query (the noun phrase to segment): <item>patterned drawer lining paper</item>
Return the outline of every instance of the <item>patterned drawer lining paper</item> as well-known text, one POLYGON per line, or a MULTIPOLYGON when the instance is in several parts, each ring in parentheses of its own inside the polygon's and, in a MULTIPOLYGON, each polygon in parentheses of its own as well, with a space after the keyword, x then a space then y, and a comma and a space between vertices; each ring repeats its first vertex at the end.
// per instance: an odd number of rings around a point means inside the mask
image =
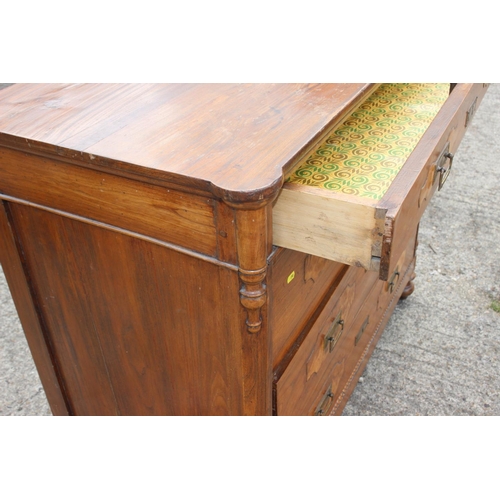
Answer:
POLYGON ((301 163, 295 171, 287 178, 286 182, 308 185, 342 193, 380 200, 439 110, 449 95, 450 84, 382 84, 375 92, 344 120, 305 162, 301 163))

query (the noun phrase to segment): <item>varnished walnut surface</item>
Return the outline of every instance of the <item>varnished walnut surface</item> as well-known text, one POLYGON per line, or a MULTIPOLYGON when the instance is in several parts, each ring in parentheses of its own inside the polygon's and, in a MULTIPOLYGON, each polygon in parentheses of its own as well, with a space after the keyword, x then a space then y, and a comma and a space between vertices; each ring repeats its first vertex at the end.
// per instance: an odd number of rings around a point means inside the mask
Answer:
POLYGON ((230 201, 255 201, 273 196, 281 185, 283 173, 353 106, 373 90, 373 84, 18 84, 4 90, 0 96, 0 144, 28 151, 59 156, 99 168, 148 177, 155 181, 165 181, 210 191, 230 201))

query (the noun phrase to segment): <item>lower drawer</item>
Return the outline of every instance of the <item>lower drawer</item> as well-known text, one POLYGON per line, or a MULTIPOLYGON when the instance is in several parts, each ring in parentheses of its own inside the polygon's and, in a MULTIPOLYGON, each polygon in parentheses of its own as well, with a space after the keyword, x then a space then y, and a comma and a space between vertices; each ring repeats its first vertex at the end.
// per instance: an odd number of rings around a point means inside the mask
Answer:
POLYGON ((378 281, 376 273, 370 273, 361 268, 350 267, 344 278, 333 294, 308 333, 305 339, 277 382, 275 393, 276 398, 275 407, 278 415, 300 415, 309 414, 318 393, 322 391, 325 377, 330 371, 332 362, 344 338, 349 332, 353 321, 374 283, 378 281))
POLYGON ((283 360, 301 333, 313 319, 314 312, 319 308, 332 289, 339 285, 349 267, 343 264, 311 255, 287 249, 280 249, 274 254, 269 262, 267 284, 270 291, 268 313, 269 329, 272 333, 272 353, 273 365, 275 369, 283 360))
POLYGON ((414 262, 412 260, 395 291, 391 294, 383 283, 376 283, 370 294, 370 307, 361 309, 354 321, 353 328, 349 337, 340 348, 337 355, 337 363, 333 370, 336 375, 334 380, 335 388, 335 397, 329 408, 329 412, 324 414, 337 415, 341 414, 367 364, 372 353, 400 297, 414 270, 414 262))
POLYGON ((339 287, 340 296, 334 293, 291 361, 275 384, 274 390, 276 414, 281 415, 327 415, 333 412, 341 412, 365 365, 385 324, 410 277, 413 270, 415 243, 415 236, 408 243, 396 265, 396 270, 387 282, 378 280, 378 274, 374 272, 365 272, 361 269, 352 267, 339 287), (350 304, 344 313, 345 304, 350 304), (337 324, 342 321, 341 327, 337 324))

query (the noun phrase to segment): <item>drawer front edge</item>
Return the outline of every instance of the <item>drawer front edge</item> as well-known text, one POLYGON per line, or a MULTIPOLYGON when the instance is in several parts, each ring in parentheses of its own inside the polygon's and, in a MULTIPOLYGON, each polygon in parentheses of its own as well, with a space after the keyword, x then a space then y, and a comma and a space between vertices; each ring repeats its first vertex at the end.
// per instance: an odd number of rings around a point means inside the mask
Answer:
POLYGON ((438 159, 448 152, 454 155, 470 123, 472 111, 476 110, 488 88, 482 84, 458 84, 453 91, 411 155, 382 200, 381 205, 387 210, 380 264, 380 278, 386 281, 394 269, 395 264, 410 235, 414 233, 421 218, 439 184, 439 176, 436 171, 438 159))

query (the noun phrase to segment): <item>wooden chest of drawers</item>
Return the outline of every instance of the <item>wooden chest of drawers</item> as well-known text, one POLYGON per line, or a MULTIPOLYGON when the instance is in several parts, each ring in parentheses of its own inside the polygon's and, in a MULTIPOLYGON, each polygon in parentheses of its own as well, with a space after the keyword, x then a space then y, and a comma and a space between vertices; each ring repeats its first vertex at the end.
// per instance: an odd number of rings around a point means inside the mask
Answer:
POLYGON ((487 88, 482 84, 457 84, 381 198, 367 200, 340 193, 320 195, 310 186, 284 184, 285 178, 339 128, 340 124, 381 89, 375 84, 287 85, 15 85, 0 92, 0 259, 52 411, 57 415, 340 415, 400 295, 410 293, 419 220, 435 190, 444 179, 462 137, 487 88))

